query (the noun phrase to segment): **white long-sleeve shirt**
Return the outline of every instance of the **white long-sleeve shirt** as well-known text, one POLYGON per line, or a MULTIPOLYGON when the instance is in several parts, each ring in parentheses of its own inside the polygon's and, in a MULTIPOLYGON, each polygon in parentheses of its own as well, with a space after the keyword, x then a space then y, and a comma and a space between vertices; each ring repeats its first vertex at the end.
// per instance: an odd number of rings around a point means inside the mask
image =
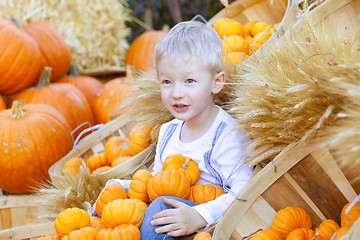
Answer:
POLYGON ((162 125, 160 129, 153 170, 153 175, 158 172, 161 172, 163 163, 167 156, 174 154, 180 154, 190 158, 197 163, 201 173, 200 177, 196 184, 209 184, 223 188, 225 193, 214 200, 193 207, 208 223, 206 227, 217 221, 236 198, 247 183, 252 175, 253 169, 243 163, 243 157, 247 151, 245 145, 249 138, 240 130, 233 130, 237 123, 229 114, 219 107, 219 112, 210 129, 202 136, 194 141, 185 143, 180 140, 180 132, 183 121, 175 119, 162 125))

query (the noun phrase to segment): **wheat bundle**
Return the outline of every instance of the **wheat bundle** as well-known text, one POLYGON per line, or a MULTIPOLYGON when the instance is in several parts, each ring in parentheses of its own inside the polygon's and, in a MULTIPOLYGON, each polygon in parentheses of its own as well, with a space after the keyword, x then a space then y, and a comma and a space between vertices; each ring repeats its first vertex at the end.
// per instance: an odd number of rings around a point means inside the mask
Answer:
POLYGON ((264 161, 268 161, 281 151, 290 143, 318 134, 326 127, 334 124, 344 110, 345 106, 349 106, 354 102, 346 91, 339 91, 339 86, 334 84, 334 81, 359 82, 360 78, 359 71, 360 64, 359 39, 359 29, 353 29, 345 25, 339 20, 338 26, 327 24, 312 24, 310 19, 304 19, 303 23, 308 31, 304 41, 296 39, 289 35, 274 39, 268 51, 259 51, 251 58, 239 65, 237 71, 237 98, 231 105, 231 110, 241 127, 245 129, 252 140, 249 147, 252 151, 248 157, 248 163, 252 165, 264 161))
POLYGON ((24 24, 40 20, 44 20, 49 22, 55 26, 64 37, 67 44, 71 47, 72 53, 72 62, 79 73, 85 74, 97 72, 112 71, 124 71, 124 65, 125 57, 128 45, 126 38, 129 34, 129 30, 124 23, 129 20, 129 10, 126 6, 124 0, 98 0, 94 1, 90 0, 59 0, 55 1, 45 0, 8 0, 0 2, 0 17, 9 20, 15 18, 24 24))
POLYGON ((64 172, 64 178, 58 181, 49 183, 50 182, 41 182, 35 190, 34 198, 42 208, 43 214, 38 217, 54 221, 60 212, 68 208, 75 207, 86 210, 90 215, 92 207, 100 193, 103 187, 98 179, 92 176, 88 168, 84 165, 80 167, 78 174, 73 176, 67 171, 64 172))

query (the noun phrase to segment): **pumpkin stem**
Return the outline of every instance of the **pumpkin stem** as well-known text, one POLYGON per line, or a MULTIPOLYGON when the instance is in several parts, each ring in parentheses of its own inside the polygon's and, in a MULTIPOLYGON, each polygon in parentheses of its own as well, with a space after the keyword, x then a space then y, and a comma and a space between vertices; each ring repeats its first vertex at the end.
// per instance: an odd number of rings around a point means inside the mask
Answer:
POLYGON ((22 28, 23 27, 23 23, 22 25, 19 20, 17 18, 13 17, 12 19, 12 23, 18 28, 22 28))
POLYGON ((46 87, 46 86, 50 85, 50 78, 52 70, 52 68, 47 66, 46 66, 42 72, 37 86, 35 87, 37 88, 46 87))
POLYGON ((12 118, 17 119, 22 117, 26 115, 26 114, 23 109, 23 105, 22 100, 15 100, 17 101, 13 101, 12 106, 11 112, 9 116, 11 117, 9 118, 12 118))
POLYGON ((75 66, 72 64, 71 64, 69 72, 68 71, 67 76, 77 76, 78 74, 78 73, 75 66))
POLYGON ((183 169, 187 169, 187 165, 190 160, 190 159, 188 156, 185 162, 182 166, 183 169))

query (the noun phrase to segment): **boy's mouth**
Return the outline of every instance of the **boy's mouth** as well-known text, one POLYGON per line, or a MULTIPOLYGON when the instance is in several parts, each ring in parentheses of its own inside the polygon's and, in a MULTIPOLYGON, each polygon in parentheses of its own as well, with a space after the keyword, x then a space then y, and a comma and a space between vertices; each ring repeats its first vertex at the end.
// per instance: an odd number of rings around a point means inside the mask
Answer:
POLYGON ((188 106, 189 105, 178 104, 173 105, 174 107, 179 108, 184 108, 188 106))
POLYGON ((181 104, 174 104, 173 107, 176 112, 181 113, 187 111, 187 110, 189 107, 189 105, 181 104))

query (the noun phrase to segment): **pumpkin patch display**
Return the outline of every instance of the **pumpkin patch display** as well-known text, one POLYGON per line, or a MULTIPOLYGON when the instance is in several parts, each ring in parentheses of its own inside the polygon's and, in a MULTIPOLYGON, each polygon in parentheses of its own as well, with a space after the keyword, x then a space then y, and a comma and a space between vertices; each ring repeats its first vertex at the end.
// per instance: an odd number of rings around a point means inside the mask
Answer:
POLYGON ((0 52, 2 53, 0 56, 0 94, 14 94, 28 87, 37 80, 44 66, 44 60, 42 54, 36 41, 23 30, 6 20, 0 19, 0 42, 0 52))
MULTIPOLYGON (((69 123, 72 130, 76 129, 80 125, 87 122, 91 125, 95 124, 94 123, 93 117, 90 106, 87 101, 83 94, 74 86, 70 84, 61 83, 57 84, 50 84, 50 75, 52 70, 51 67, 45 67, 40 78, 38 85, 35 87, 28 88, 20 92, 15 95, 14 100, 22 100, 24 104, 32 103, 35 104, 41 103, 46 104, 53 107, 57 110, 66 118, 69 123)), ((81 130, 81 129, 79 129, 74 135, 74 139, 81 130)))
POLYGON ((190 183, 187 177, 179 172, 175 170, 167 170, 160 172, 156 173, 149 181, 147 186, 147 190, 149 197, 150 201, 154 201, 157 198, 161 196, 172 196, 181 198, 188 199, 190 192, 190 183))
POLYGON ((200 176, 200 171, 196 162, 187 157, 184 156, 180 154, 172 154, 174 155, 169 155, 165 160, 163 164, 163 171, 168 170, 175 170, 179 172, 188 178, 190 185, 194 185, 198 180, 200 176))
POLYGON ((66 43, 64 38, 58 30, 53 25, 48 22, 44 21, 37 21, 28 24, 22 28, 25 32, 35 40, 39 47, 45 61, 45 66, 51 66, 52 70, 50 78, 52 82, 65 75, 69 71, 71 64, 72 59, 70 46, 66 43))
POLYGON ((91 223, 90 220, 90 216, 85 210, 74 207, 75 208, 68 208, 58 214, 57 218, 55 220, 54 225, 56 233, 58 236, 63 237, 75 230, 87 227, 90 227, 91 223))
POLYGON ((64 156, 72 147, 72 142, 70 134, 71 129, 67 121, 62 114, 50 106, 43 104, 29 104, 25 105, 20 101, 14 101, 11 109, 8 109, 0 111, 0 167, 1 171, 0 178, 0 188, 11 193, 25 193, 32 192, 37 182, 40 182, 48 178, 48 168, 64 156))
POLYGON ((167 31, 157 30, 153 30, 151 31, 147 31, 139 35, 130 45, 128 50, 126 54, 125 65, 129 65, 134 66, 134 69, 138 71, 144 71, 148 70, 153 67, 154 56, 153 55, 156 44, 163 38, 167 35, 167 31))

